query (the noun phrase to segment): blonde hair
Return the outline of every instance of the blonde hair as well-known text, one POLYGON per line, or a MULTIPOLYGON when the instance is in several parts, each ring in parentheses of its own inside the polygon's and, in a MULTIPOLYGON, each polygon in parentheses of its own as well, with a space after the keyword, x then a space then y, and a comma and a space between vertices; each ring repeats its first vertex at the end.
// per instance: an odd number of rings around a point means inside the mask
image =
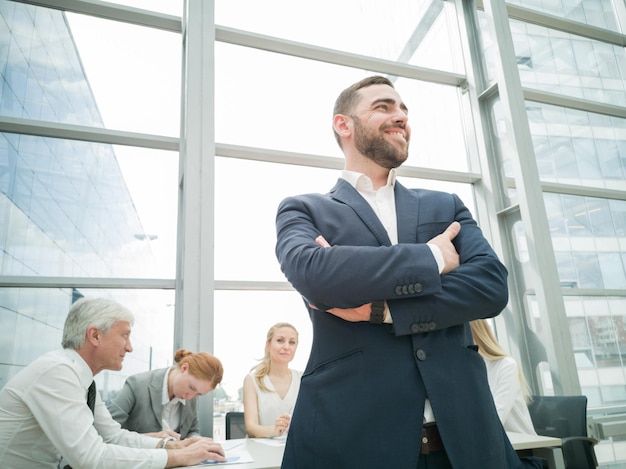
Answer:
MULTIPOLYGON (((502 347, 498 342, 488 322, 484 319, 480 319, 469 322, 475 344, 479 346, 479 354, 486 360, 494 361, 510 356, 502 347)), ((531 395, 529 386, 524 376, 521 368, 518 363, 518 375, 524 400, 528 404, 531 400, 531 395)))
POLYGON ((280 322, 273 325, 267 332, 266 345, 263 359, 249 371, 254 372, 255 380, 261 390, 265 392, 270 392, 272 391, 265 386, 263 378, 269 374, 271 362, 270 357, 268 344, 270 343, 276 331, 277 330, 285 327, 290 328, 295 332, 297 337, 299 334, 296 328, 292 324, 284 322, 280 322))
POLYGON ((183 349, 178 349, 174 356, 174 360, 179 368, 183 363, 187 363, 189 373, 194 377, 201 380, 210 382, 214 389, 221 382, 223 375, 223 368, 222 364, 218 358, 210 354, 203 352, 196 353, 183 349))

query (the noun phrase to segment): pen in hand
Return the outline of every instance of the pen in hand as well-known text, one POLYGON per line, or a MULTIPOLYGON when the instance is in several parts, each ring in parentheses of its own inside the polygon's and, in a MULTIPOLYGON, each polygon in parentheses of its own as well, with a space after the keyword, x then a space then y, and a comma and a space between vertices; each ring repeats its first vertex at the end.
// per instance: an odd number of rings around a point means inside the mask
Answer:
POLYGON ((171 436, 177 439, 178 440, 180 440, 181 436, 180 434, 171 429, 171 428, 166 420, 167 419, 162 418, 161 422, 162 424, 162 432, 167 435, 171 436))

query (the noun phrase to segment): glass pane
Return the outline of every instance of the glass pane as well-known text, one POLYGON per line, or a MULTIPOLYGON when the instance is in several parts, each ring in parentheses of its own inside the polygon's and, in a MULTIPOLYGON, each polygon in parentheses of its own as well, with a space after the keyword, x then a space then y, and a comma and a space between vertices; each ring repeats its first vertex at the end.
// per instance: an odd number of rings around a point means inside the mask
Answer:
POLYGON ((519 5, 523 7, 543 12, 560 17, 565 19, 616 31, 620 31, 613 2, 613 0, 579 0, 557 1, 533 0, 508 0, 508 3, 519 5))
POLYGON ((626 136, 624 132, 626 120, 612 117, 600 116, 591 113, 535 103, 527 102, 527 109, 533 108, 528 114, 530 126, 540 178, 544 181, 621 190, 626 190, 626 136))
POLYGON ((183 12, 183 0, 115 0, 113 1, 109 0, 109 2, 153 11, 179 16, 182 16, 183 12))
POLYGON ((254 0, 215 1, 215 19, 216 24, 338 50, 425 67, 459 72, 463 70, 462 57, 454 7, 454 3, 437 0, 391 0, 384 2, 372 0, 346 0, 339 2, 331 0, 323 0, 307 4, 285 0, 258 1, 254 0))
POLYGON ((108 128, 178 137, 180 132, 181 40, 180 34, 142 27, 80 15, 66 14, 88 81, 103 119, 103 125, 108 128), (108 38, 103 42, 102 37, 108 38))
POLYGON ((548 220, 551 227, 551 236, 558 265, 560 279, 562 287, 577 288, 594 288, 615 289, 626 288, 626 264, 622 256, 624 242, 626 241, 625 232, 616 221, 623 218, 626 207, 626 202, 622 201, 546 193, 544 198, 548 220))
MULTIPOLYGON (((526 101, 526 106, 539 176, 542 181, 626 191, 626 120, 607 116, 526 101)), ((500 143, 507 137, 507 130, 500 100, 496 99, 491 104, 492 129, 497 139, 496 143, 503 162, 503 169, 507 177, 515 177, 514 158, 518 157, 511 147, 500 143)))
POLYGON ((175 273, 177 190, 178 157, 177 153, 75 141, 10 134, 0 134, 0 151, 9 158, 0 160, 0 225, 6 227, 0 231, 0 248, 3 255, 0 274, 8 275, 146 277, 173 278, 175 273), (151 178, 146 178, 146 170, 149 166, 151 178))
MULTIPOLYGON (((330 191, 340 176, 340 171, 308 167, 260 162, 218 157, 216 161, 215 212, 215 278, 221 280, 286 281, 280 269, 274 251, 276 239, 275 220, 278 205, 286 197, 306 193, 325 193, 330 191), (232 184, 232 175, 236 176, 238 184, 232 184), (245 213, 245 217, 232 214, 245 213)), ((405 186, 427 188, 457 193, 463 200, 469 210, 475 213, 471 184, 456 184, 399 177, 399 181, 405 186)))
MULTIPOLYGON (((588 408, 626 403, 626 369, 624 365, 626 358, 625 316, 623 312, 626 307, 626 299, 619 297, 605 297, 607 298, 565 296, 564 301, 572 340, 574 357, 582 390, 589 399, 588 408)), ((539 312, 535 299, 532 295, 528 297, 533 314, 532 331, 531 335, 539 340, 530 351, 536 362, 534 366, 545 360, 545 344, 549 344, 550 339, 546 337, 542 325, 543 317, 539 312)))
POLYGON ((2 53, 0 115, 174 136, 178 136, 180 123, 180 70, 181 56, 180 35, 132 25, 2 0, 0 13, 11 34, 0 34, 0 49, 2 53))
MULTIPOLYGON (((376 74, 353 69, 231 45, 217 43, 216 48, 216 108, 215 129, 217 142, 314 154, 343 157, 332 133, 332 113, 335 100, 342 90, 366 76, 376 74), (273 74, 252 73, 256 70, 280 70, 280 80, 273 74)), ((438 85, 401 78, 395 80, 395 86, 409 110, 412 139, 407 165, 464 171, 468 166, 461 111, 456 87, 438 85)))
POLYGON ((285 281, 274 253, 276 238, 275 219, 278 206, 281 200, 287 196, 309 192, 328 192, 336 182, 338 175, 336 171, 323 169, 223 158, 216 158, 215 215, 215 278, 219 280, 244 280, 285 281), (239 184, 233 184, 230 176, 235 176, 239 184), (245 216, 232 216, 245 213, 245 216))
MULTIPOLYGON (((626 73, 626 55, 624 48, 547 28, 530 24, 515 20, 510 20, 511 30, 520 78, 523 86, 570 96, 619 105, 625 105, 626 101, 624 90, 624 77, 626 73)), ((496 75, 495 66, 496 45, 490 31, 485 13, 479 10, 478 15, 481 31, 487 78, 494 81, 496 75)))
POLYGON ((545 91, 622 106, 626 105, 626 90, 624 85, 626 56, 624 48, 517 21, 511 20, 511 27, 522 85, 545 91))
POLYGON ((96 376, 97 387, 104 401, 111 398, 119 390, 127 376, 143 371, 170 366, 173 361, 173 340, 174 292, 159 290, 122 290, 15 288, 0 288, 0 319, 3 326, 0 333, 0 361, 4 366, 0 368, 0 387, 23 367, 45 352, 61 348, 61 341, 64 322, 72 303, 82 297, 98 297, 114 299, 131 310, 136 318, 131 337, 133 352, 126 355, 122 371, 103 371, 96 376))

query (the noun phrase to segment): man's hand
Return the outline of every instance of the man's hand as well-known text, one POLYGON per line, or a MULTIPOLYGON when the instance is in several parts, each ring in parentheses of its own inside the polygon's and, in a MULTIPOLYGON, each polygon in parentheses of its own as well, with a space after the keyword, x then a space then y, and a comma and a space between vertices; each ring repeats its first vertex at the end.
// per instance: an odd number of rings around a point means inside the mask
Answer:
MULTIPOLYGON (((191 444, 204 438, 196 435, 183 440, 176 440, 167 442, 165 449, 171 449, 180 449, 190 445, 191 444)), ((206 437, 207 440, 211 438, 206 437)))
MULTIPOLYGON (((327 312, 347 321, 352 322, 369 321, 371 312, 371 303, 367 303, 355 308, 349 308, 345 309, 339 308, 333 308, 325 312, 327 312)), ((319 310, 318 308, 311 304, 309 304, 310 307, 319 310)))
POLYGON ((319 235, 315 240, 316 243, 322 247, 326 248, 331 247, 330 245, 325 238, 321 235, 319 235))
POLYGON ((206 460, 211 460, 219 462, 226 462, 225 453, 221 445, 215 442, 211 438, 195 436, 188 439, 176 442, 180 444, 176 449, 168 449, 168 459, 166 468, 181 466, 189 466, 196 465, 206 460))
POLYGON ((440 250, 444 260, 444 267, 441 274, 445 274, 457 268, 460 264, 459 255, 451 241, 457 236, 461 229, 460 223, 455 221, 448 226, 444 232, 428 241, 427 244, 432 244, 437 246, 440 250))

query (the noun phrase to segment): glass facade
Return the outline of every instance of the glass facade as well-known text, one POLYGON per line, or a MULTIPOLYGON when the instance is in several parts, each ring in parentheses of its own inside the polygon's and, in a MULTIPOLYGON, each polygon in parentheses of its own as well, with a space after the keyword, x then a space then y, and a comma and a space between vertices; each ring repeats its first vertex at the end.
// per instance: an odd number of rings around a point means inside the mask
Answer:
MULTIPOLYGON (((586 394, 593 422, 626 412, 625 324, 626 280, 626 42, 626 3, 622 0, 484 1, 400 0, 321 1, 305 6, 288 1, 137 0, 86 6, 79 0, 64 12, 52 1, 39 2, 51 8, 0 0, 0 272, 5 280, 0 285, 0 382, 42 352, 58 346, 64 316, 73 298, 97 293, 119 299, 137 313, 135 351, 121 373, 103 375, 112 394, 128 374, 167 363, 178 346, 214 352, 225 365, 223 388, 201 417, 206 433, 221 437, 223 411, 239 407, 242 379, 260 356, 266 331, 273 323, 285 320, 297 325, 301 343, 292 367, 304 369, 312 336, 302 301, 285 281, 274 255, 276 207, 283 198, 296 193, 329 191, 336 179, 343 159, 331 132, 332 103, 347 85, 374 73, 390 76, 409 109, 413 137, 408 161, 398 172, 403 185, 453 191, 463 198, 510 271, 510 304, 494 322, 499 338, 521 364, 535 394, 586 394), (141 9, 139 17, 125 15, 128 6, 141 9)), ((605 438, 595 449, 602 467, 626 462, 625 434, 605 438)))
MULTIPOLYGON (((626 121, 618 117, 526 100, 525 105, 539 181, 557 187, 542 195, 560 284, 565 293, 564 302, 581 389, 589 397, 590 407, 626 404, 626 382, 623 365, 624 335, 620 334, 621 318, 613 319, 617 312, 611 310, 623 304, 624 298, 611 298, 612 290, 626 290, 626 231, 624 226, 626 205, 623 194, 626 189, 626 121), (615 191, 617 199, 587 196, 575 193, 573 187, 592 191, 605 189, 615 191), (567 290, 593 290, 600 299, 583 295, 574 297, 567 290), (586 344, 584 361, 580 348, 583 334, 586 344), (613 359, 602 359, 610 348, 613 359), (559 193, 559 185, 567 186, 567 192, 559 193), (589 366, 596 369, 591 377, 589 366)), ((585 100, 624 107, 624 75, 626 60, 624 48, 518 21, 511 21, 510 25, 521 86, 585 100)), ((509 130, 506 126, 502 103, 496 101, 492 108, 493 127, 503 149, 509 130)), ((516 178, 515 152, 501 151, 504 176, 512 179, 516 178)), ((550 342, 537 315, 531 323, 543 341, 550 342)), ((485 38, 488 64, 494 63, 495 59, 490 37, 487 33, 485 38)), ((507 192, 509 203, 516 203, 521 195, 513 188, 507 192)), ((580 8, 569 10, 577 19, 583 14, 582 2, 578 2, 580 8)), ((481 14, 481 23, 486 26, 487 16, 481 14)), ((494 77, 493 67, 488 67, 490 79, 494 77)), ((527 275, 529 289, 534 281, 527 275)))
MULTIPOLYGON (((0 274, 4 277, 49 277, 104 278, 145 277, 154 274, 158 264, 151 248, 152 237, 143 227, 113 145, 84 141, 2 132, 0 137, 0 274)), ((2 57, 0 113, 4 117, 82 125, 100 128, 104 126, 65 16, 63 12, 2 0, 0 4, 0 53, 2 57)), ((59 347, 64 320, 71 303, 83 296, 102 295, 115 298, 132 309, 137 317, 134 353, 129 355, 123 374, 106 372, 98 376, 98 386, 104 398, 119 388, 127 374, 171 363, 173 311, 174 291, 95 290, 87 288, 25 288, 0 288, 0 310, 2 329, 0 344, 0 387, 22 367, 44 352, 59 347), (155 321, 166 326, 165 337, 154 335, 155 321)))

